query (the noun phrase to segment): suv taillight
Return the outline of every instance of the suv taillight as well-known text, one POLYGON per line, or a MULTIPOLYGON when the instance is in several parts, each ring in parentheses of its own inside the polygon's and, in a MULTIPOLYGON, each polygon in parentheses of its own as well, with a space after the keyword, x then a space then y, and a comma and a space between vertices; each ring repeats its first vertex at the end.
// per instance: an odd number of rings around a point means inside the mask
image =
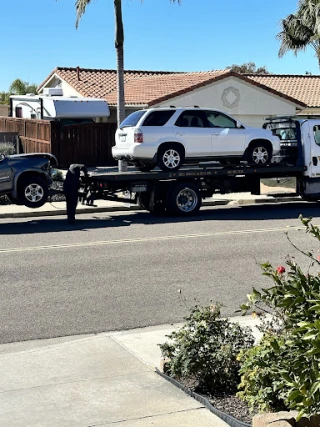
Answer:
POLYGON ((135 129, 134 134, 134 142, 137 143, 143 143, 143 134, 141 129, 140 128, 136 128, 138 129, 135 129))

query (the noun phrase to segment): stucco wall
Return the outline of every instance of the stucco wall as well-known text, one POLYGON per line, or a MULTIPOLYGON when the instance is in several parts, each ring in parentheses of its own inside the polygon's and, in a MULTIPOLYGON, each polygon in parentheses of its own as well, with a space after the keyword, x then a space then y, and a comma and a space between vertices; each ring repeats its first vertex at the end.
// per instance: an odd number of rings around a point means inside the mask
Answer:
POLYGON ((180 96, 158 104, 156 106, 166 106, 170 105, 181 106, 192 106, 196 105, 200 107, 215 108, 223 111, 238 119, 248 125, 261 127, 267 117, 271 115, 294 115, 296 112, 296 105, 287 100, 239 79, 233 77, 216 82, 199 89, 194 90, 190 93, 180 96))

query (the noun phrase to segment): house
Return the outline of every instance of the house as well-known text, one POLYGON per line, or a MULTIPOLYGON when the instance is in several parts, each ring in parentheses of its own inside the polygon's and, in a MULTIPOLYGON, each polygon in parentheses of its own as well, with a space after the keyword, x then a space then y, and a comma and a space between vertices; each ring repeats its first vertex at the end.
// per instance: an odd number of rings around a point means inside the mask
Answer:
POLYGON ((30 119, 61 120, 66 119, 76 121, 82 121, 86 120, 92 121, 96 118, 110 117, 110 111, 107 101, 102 99, 79 97, 71 96, 67 97, 63 96, 62 88, 45 88, 41 95, 27 94, 29 95, 10 95, 10 105, 11 117, 30 119))
POLYGON ((244 76, 255 82, 273 90, 280 92, 287 96, 297 99, 307 106, 299 113, 302 115, 320 115, 320 75, 289 75, 267 74, 245 74, 244 76))
MULTIPOLYGON (((279 75, 245 75, 236 73, 229 70, 219 70, 203 72, 173 72, 151 71, 130 71, 125 71, 125 91, 126 115, 133 111, 144 108, 174 105, 175 106, 197 106, 221 109, 248 125, 260 127, 268 116, 275 115, 293 115, 297 113, 315 111, 320 108, 320 90, 318 97, 317 90, 313 91, 312 85, 320 85, 320 76, 283 76, 292 78, 285 86, 279 75), (299 80, 299 85, 294 84, 299 80)), ((110 108, 110 117, 100 120, 111 123, 116 123, 117 90, 116 70, 87 69, 56 67, 38 88, 39 93, 49 88, 61 88, 65 96, 92 97, 107 100, 110 108)))

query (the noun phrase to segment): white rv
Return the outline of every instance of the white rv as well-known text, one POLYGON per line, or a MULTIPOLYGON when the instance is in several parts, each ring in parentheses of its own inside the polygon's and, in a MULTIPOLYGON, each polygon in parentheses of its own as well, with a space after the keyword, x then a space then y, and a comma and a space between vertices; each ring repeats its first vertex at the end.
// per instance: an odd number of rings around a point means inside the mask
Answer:
POLYGON ((43 94, 37 95, 33 94, 21 95, 14 95, 10 96, 10 105, 11 117, 34 119, 56 120, 63 119, 89 119, 106 118, 110 116, 110 111, 107 101, 96 98, 72 97, 64 97, 61 88, 45 88, 43 94))

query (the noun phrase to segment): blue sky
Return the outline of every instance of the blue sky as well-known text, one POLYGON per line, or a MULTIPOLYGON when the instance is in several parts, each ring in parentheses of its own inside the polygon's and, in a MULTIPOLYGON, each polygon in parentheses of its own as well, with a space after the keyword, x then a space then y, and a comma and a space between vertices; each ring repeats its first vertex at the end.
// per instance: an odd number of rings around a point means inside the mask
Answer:
MULTIPOLYGON (((225 68, 229 65, 253 61, 258 66, 266 66, 270 72, 285 74, 305 74, 306 70, 314 74, 320 74, 315 54, 311 49, 295 57, 291 52, 281 59, 278 58, 279 43, 275 37, 279 30, 279 20, 296 10, 298 0, 182 0, 182 5, 172 4, 168 0, 123 0, 123 16, 125 32, 125 69, 141 70, 201 71, 225 68)), ((115 69, 116 63, 114 44, 114 13, 112 0, 93 0, 82 19, 78 29, 75 28, 75 0, 13 0, 0 2, 0 22, 2 46, 1 53, 2 59, 0 67, 0 91, 7 91, 12 81, 17 78, 36 84, 41 83, 56 66, 115 69)))

